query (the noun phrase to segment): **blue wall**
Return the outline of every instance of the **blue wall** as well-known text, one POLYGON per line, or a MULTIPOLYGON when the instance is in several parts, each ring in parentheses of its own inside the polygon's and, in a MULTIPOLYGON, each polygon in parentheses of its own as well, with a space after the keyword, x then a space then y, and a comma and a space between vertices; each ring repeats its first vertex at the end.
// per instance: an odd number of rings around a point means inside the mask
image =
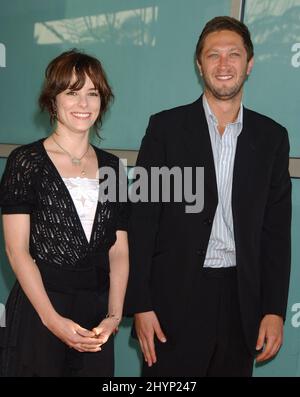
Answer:
MULTIPOLYGON (((14 0, 2 3, 0 11, 0 43, 4 43, 6 67, 2 67, 4 56, 0 45, 0 84, 2 98, 0 108, 0 143, 27 143, 47 135, 51 131, 47 118, 39 113, 37 107, 37 98, 42 84, 43 72, 49 60, 65 49, 76 47, 94 55, 101 59, 115 94, 116 99, 104 122, 102 148, 138 149, 150 115, 160 110, 192 101, 199 96, 202 91, 193 62, 194 49, 199 35, 206 21, 217 15, 230 15, 232 2, 228 0, 106 0, 25 0, 14 0)), ((256 55, 256 62, 253 73, 246 84, 244 102, 246 106, 268 115, 288 127, 291 143, 291 155, 300 157, 299 114, 300 92, 298 88, 300 68, 293 66, 293 45, 300 42, 299 22, 300 18, 300 5, 298 0, 250 0, 246 2, 245 19, 253 35, 256 55)), ((300 253, 299 242, 300 228, 300 180, 293 179, 293 248, 291 286, 285 332, 285 343, 279 354, 272 362, 255 369, 255 376, 300 376, 300 315, 299 269, 300 253)), ((121 327, 116 339, 116 376, 139 376, 139 354, 135 342, 130 339, 130 320, 126 319, 121 327)), ((0 302, 4 303, 14 278, 6 259, 1 234, 0 253, 1 268, 0 283, 0 302)), ((5 164, 5 159, 0 159, 0 175, 5 164)))
MULTIPOLYGON (((300 157, 299 111, 300 97, 299 85, 300 79, 300 57, 300 43, 299 46, 299 55, 293 50, 300 41, 300 1, 296 0, 287 1, 283 0, 270 1, 266 0, 246 0, 245 15, 244 20, 251 32, 255 53, 255 63, 253 71, 246 85, 244 100, 245 105, 274 119, 288 129, 291 147, 290 157, 300 157)), ((293 179, 292 250, 292 268, 288 310, 285 329, 285 343, 276 358, 266 365, 255 368, 254 375, 259 376, 300 376, 300 318, 297 313, 300 312, 300 290, 299 286, 300 278, 300 252, 299 248, 300 228, 300 179, 293 179)))

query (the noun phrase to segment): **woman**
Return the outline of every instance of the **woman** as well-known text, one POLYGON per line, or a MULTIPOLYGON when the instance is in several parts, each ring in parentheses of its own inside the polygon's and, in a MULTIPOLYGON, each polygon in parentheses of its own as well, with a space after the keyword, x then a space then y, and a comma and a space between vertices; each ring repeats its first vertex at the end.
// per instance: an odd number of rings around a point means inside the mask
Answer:
POLYGON ((2 376, 113 376, 114 364, 112 335, 120 323, 128 274, 128 249, 126 227, 127 214, 126 203, 98 197, 101 185, 97 172, 100 167, 110 167, 120 181, 118 158, 90 144, 89 137, 91 127, 99 125, 112 97, 112 93, 100 62, 91 56, 73 50, 61 54, 47 66, 44 86, 39 100, 42 110, 47 109, 55 128, 49 137, 17 148, 9 156, 0 187, 0 204, 2 208, 6 252, 17 279, 6 305, 7 327, 1 329, 0 339, 2 376))

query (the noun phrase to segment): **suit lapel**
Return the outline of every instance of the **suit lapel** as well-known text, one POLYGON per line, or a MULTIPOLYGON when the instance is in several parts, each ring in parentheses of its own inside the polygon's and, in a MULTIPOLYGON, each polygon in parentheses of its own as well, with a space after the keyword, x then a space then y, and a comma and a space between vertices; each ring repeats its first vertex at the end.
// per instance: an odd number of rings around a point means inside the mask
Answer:
MULTIPOLYGON (((205 202, 212 206, 217 205, 218 196, 215 169, 212 149, 208 127, 202 102, 202 95, 199 99, 190 105, 187 112, 186 125, 186 138, 184 142, 188 155, 188 164, 192 166, 203 166, 205 170, 205 202)), ((251 118, 251 112, 244 107, 243 118, 243 128, 241 133, 238 138, 233 173, 232 200, 232 210, 235 223, 239 221, 240 217, 239 209, 243 208, 244 195, 247 190, 246 187, 249 180, 256 153, 254 134, 255 128, 251 118)))
POLYGON ((186 128, 187 132, 185 142, 186 147, 190 155, 189 159, 189 163, 194 166, 204 167, 205 203, 209 203, 209 205, 217 205, 218 198, 216 178, 212 147, 207 123, 202 101, 202 95, 198 100, 191 104, 188 109, 186 123, 186 128))
POLYGON ((238 138, 234 164, 232 194, 232 210, 235 229, 239 227, 239 222, 242 216, 243 211, 247 210, 244 205, 246 201, 247 197, 244 196, 250 191, 247 187, 251 178, 256 177, 252 173, 253 165, 255 162, 256 150, 254 136, 255 126, 252 122, 250 112, 244 107, 243 120, 243 128, 241 133, 238 138))

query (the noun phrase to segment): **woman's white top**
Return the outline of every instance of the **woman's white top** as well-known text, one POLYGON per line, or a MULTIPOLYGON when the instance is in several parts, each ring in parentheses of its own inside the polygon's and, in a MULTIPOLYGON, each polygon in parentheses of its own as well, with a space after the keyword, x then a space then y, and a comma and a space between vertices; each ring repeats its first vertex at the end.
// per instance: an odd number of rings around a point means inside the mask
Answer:
POLYGON ((99 180, 79 177, 73 178, 62 178, 65 184, 69 191, 75 206, 83 228, 88 242, 90 239, 96 211, 98 201, 99 189, 99 180))

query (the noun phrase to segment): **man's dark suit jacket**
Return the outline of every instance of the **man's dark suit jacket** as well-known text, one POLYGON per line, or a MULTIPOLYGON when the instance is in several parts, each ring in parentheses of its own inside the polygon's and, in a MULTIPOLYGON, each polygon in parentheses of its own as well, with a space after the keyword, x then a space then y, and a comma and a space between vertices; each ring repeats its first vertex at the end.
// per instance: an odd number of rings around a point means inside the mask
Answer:
MULTIPOLYGON (((125 307, 128 314, 155 310, 165 334, 175 340, 184 330, 184 322, 193 320, 185 318, 190 299, 197 299, 197 285, 194 281, 204 262, 218 200, 214 163, 208 127, 202 103, 202 96, 192 104, 161 112, 151 117, 148 128, 140 149, 137 164, 149 170, 152 166, 182 167, 204 167, 204 210, 196 214, 185 213, 185 203, 137 203, 132 205, 129 229, 130 255, 130 274, 125 307)), ((288 170, 289 154, 289 144, 287 131, 273 120, 260 114, 244 108, 242 131, 238 138, 234 167, 232 194, 232 204, 236 257, 239 300, 244 332, 249 350, 254 353, 260 321, 265 314, 276 314, 285 318, 288 294, 290 262, 291 184, 288 170)), ((202 313, 194 313, 196 317, 202 313)))

